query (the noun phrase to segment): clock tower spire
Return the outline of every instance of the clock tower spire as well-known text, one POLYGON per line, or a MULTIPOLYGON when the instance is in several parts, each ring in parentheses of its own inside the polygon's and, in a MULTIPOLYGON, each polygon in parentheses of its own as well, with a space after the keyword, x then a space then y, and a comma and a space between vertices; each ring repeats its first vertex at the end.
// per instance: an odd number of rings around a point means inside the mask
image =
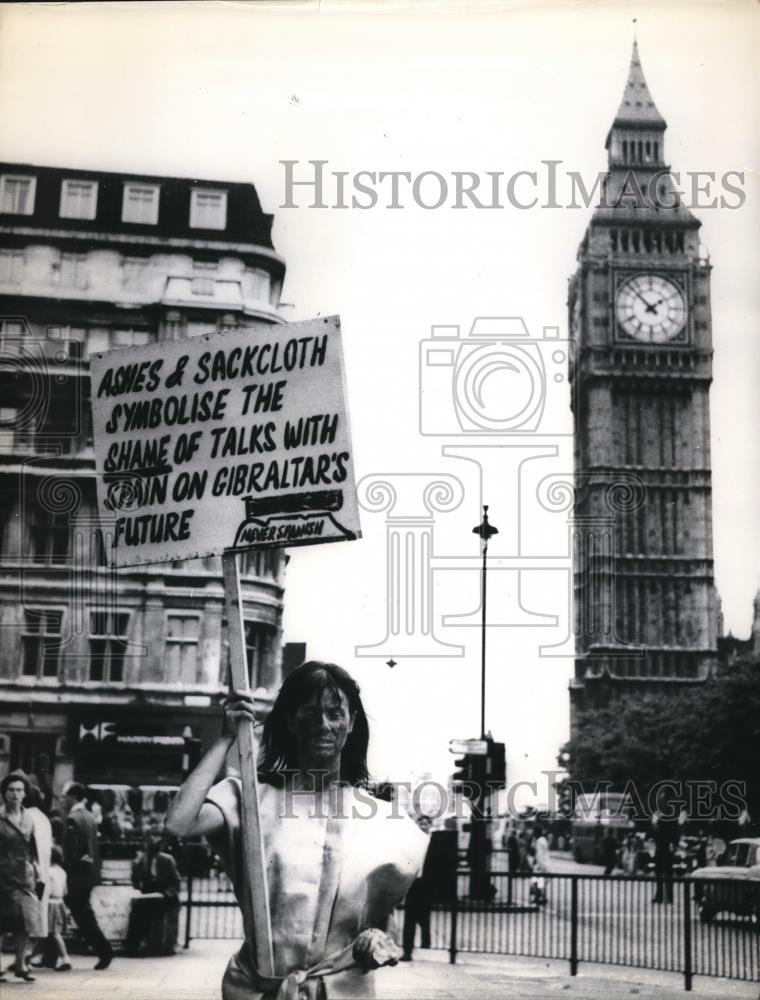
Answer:
POLYGON ((623 96, 606 139, 609 166, 600 186, 601 197, 578 250, 577 269, 568 286, 570 326, 576 349, 573 369, 577 540, 575 556, 576 662, 571 691, 571 722, 582 709, 646 691, 662 692, 701 681, 710 674, 717 655, 718 603, 713 577, 709 403, 712 363, 709 264, 699 247, 699 222, 682 202, 665 159, 665 121, 649 91, 635 40, 623 96))
POLYGON ((634 39, 629 70, 622 99, 613 123, 612 129, 641 128, 664 132, 667 124, 655 105, 644 76, 637 43, 634 39))

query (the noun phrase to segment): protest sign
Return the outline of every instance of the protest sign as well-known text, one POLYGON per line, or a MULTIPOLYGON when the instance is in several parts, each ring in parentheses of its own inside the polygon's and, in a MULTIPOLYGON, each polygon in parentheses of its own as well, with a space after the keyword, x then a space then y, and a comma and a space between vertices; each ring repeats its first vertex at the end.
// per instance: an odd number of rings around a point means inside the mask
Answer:
POLYGON ((360 536, 338 317, 327 317, 285 325, 254 325, 234 331, 94 355, 91 359, 92 402, 99 510, 109 563, 119 567, 195 558, 235 550, 355 539, 360 536))

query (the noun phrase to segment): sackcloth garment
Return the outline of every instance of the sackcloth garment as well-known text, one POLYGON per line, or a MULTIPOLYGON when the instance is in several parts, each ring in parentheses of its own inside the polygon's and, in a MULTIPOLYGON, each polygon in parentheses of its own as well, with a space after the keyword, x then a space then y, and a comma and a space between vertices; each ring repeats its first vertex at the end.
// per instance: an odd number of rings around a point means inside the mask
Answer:
MULTIPOLYGON (((254 962, 255 948, 248 941, 229 962, 222 984, 222 1000, 284 1000, 356 998, 374 997, 372 973, 366 974, 355 964, 352 954, 353 941, 364 929, 383 926, 396 905, 402 900, 423 864, 428 838, 411 819, 390 804, 371 797, 365 790, 345 785, 333 786, 323 796, 261 782, 259 786, 261 823, 268 877, 275 976, 268 980, 258 975, 254 962)), ((224 818, 224 829, 207 838, 220 857, 240 903, 243 894, 239 779, 226 778, 211 789, 206 800, 218 806, 224 818)))

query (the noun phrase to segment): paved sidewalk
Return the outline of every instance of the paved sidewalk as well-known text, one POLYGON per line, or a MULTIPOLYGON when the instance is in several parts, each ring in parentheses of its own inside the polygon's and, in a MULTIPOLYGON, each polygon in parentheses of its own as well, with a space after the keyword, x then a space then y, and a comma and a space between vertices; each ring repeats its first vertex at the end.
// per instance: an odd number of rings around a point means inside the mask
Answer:
MULTIPOLYGON (((686 997, 681 976, 614 967, 582 966, 577 977, 570 977, 567 962, 489 956, 471 956, 451 967, 444 952, 415 953, 415 961, 376 973, 377 995, 380 1000, 532 1000, 572 997, 593 1000, 621 1000, 639 996, 643 1000, 675 1000, 686 997)), ((93 971, 94 958, 73 956, 74 969, 66 974, 37 969, 34 985, 11 979, 0 987, 3 1000, 15 1000, 25 995, 32 1000, 219 1000, 221 977, 228 958, 236 946, 232 941, 193 941, 190 950, 169 958, 130 959, 117 957, 106 972, 93 971)), ((758 984, 699 978, 695 979, 692 995, 700 1000, 758 1000, 758 984)), ((5 967, 12 957, 3 955, 5 967)))

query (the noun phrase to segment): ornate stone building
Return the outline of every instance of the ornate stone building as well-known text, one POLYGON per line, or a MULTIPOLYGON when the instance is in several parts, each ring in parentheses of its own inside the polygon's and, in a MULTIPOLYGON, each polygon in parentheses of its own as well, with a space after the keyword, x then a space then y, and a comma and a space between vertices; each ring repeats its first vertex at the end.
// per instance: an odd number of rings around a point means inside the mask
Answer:
MULTIPOLYGON (((129 175, 0 163, 0 542, 0 774, 19 765, 56 788, 73 776, 91 785, 162 787, 177 784, 198 748, 218 728, 218 697, 226 690, 226 653, 221 566, 216 558, 116 572, 106 568, 95 508, 94 468, 89 401, 88 355, 92 352, 204 334, 257 321, 276 323, 285 267, 271 243, 272 216, 264 213, 252 184, 129 175)), ((249 658, 263 704, 280 680, 284 558, 275 550, 247 556, 242 567, 249 658)))
POLYGON ((719 604, 713 577, 709 390, 712 377, 710 265, 699 244, 699 222, 680 200, 665 158, 666 123, 648 92, 635 42, 623 98, 607 137, 608 168, 602 182, 601 198, 577 252, 578 265, 569 287, 569 319, 576 352, 571 377, 574 383, 575 467, 577 480, 575 590, 577 656, 571 690, 571 721, 581 709, 645 691, 663 692, 701 681, 713 670, 717 654, 719 604))

